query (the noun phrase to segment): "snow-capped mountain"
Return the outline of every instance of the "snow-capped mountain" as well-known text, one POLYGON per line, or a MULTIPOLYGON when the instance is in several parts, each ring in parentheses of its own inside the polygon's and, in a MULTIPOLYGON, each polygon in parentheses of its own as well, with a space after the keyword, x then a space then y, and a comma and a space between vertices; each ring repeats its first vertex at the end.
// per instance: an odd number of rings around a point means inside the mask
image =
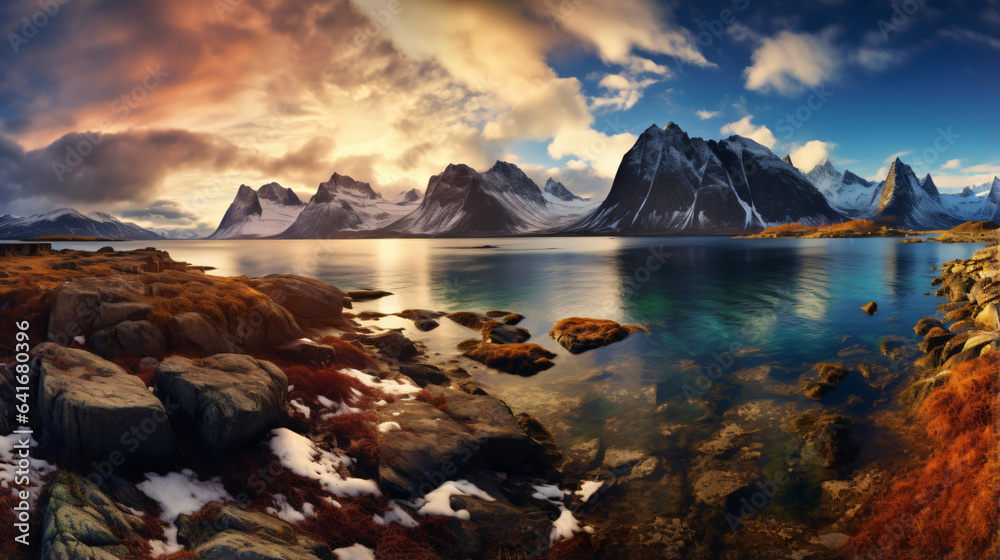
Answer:
POLYGON ((992 182, 966 187, 958 193, 944 193, 940 195, 945 209, 951 214, 965 221, 994 220, 1000 205, 1000 178, 995 177, 992 182))
POLYGON ((203 234, 198 229, 190 228, 172 228, 154 227, 148 229, 165 239, 182 240, 191 240, 203 238, 203 234))
POLYGON ((490 170, 481 173, 464 164, 451 164, 441 173, 431 178, 423 200, 417 210, 384 228, 386 233, 402 235, 437 235, 452 236, 471 235, 475 236, 515 234, 547 230, 562 227, 577 219, 592 206, 588 201, 563 201, 547 195, 516 165, 498 160, 490 170))
POLYGON ((304 205, 294 192, 275 183, 269 183, 255 190, 248 186, 241 185, 233 202, 228 209, 218 228, 208 239, 250 239, 274 236, 286 230, 303 210, 304 205))
POLYGON ((369 183, 357 181, 350 177, 334 173, 328 181, 320 184, 317 192, 291 225, 276 237, 297 239, 306 238, 323 238, 359 232, 375 230, 408 213, 416 207, 416 202, 403 200, 398 202, 387 201, 378 193, 372 189, 369 183))
POLYGON ((717 142, 690 137, 673 122, 664 128, 650 126, 623 158, 607 198, 587 217, 570 228, 569 232, 650 232, 672 230, 739 230, 756 229, 789 222, 801 222, 808 225, 836 222, 843 219, 801 172, 763 146, 747 138, 735 136, 717 142))
POLYGON ((871 202, 875 192, 873 184, 848 170, 843 173, 838 172, 829 160, 825 160, 806 174, 807 179, 822 193, 833 208, 846 216, 853 218, 864 217, 870 213, 871 202))
POLYGON ((399 205, 417 203, 424 197, 424 193, 418 189, 414 188, 401 192, 394 197, 393 196, 392 202, 399 205))
POLYGON ((544 185, 543 192, 551 197, 564 202, 582 201, 589 200, 578 196, 569 191, 562 183, 554 180, 553 178, 549 177, 544 185))
POLYGON ((948 213, 932 180, 926 179, 922 182, 917 178, 911 167, 905 164, 897 157, 892 164, 878 198, 872 218, 876 222, 917 230, 947 229, 959 224, 962 220, 948 213))
POLYGON ((22 239, 35 237, 68 235, 120 239, 147 240, 162 239, 154 232, 130 222, 124 222, 115 217, 103 212, 96 212, 87 216, 72 208, 62 208, 41 214, 25 217, 17 217, 8 214, 0 217, 0 239, 22 239))

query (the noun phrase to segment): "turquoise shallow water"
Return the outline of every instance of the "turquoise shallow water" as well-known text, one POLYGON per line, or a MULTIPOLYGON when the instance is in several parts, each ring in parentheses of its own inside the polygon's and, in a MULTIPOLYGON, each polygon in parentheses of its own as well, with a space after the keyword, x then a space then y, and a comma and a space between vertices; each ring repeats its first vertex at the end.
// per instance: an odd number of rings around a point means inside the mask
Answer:
MULTIPOLYGON (((753 240, 718 237, 547 238, 290 241, 176 241, 154 242, 176 259, 218 267, 214 274, 259 276, 274 273, 293 273, 314 277, 344 289, 376 288, 394 292, 392 297, 356 305, 356 310, 395 312, 408 308, 460 311, 506 310, 526 316, 521 325, 533 333, 533 341, 557 352, 556 367, 529 378, 482 372, 477 380, 516 410, 534 414, 550 427, 563 449, 592 438, 676 460, 675 446, 664 433, 671 424, 695 425, 701 437, 710 438, 728 412, 761 405, 799 411, 816 405, 800 395, 775 396, 754 383, 732 381, 743 369, 765 363, 788 368, 790 384, 813 363, 866 352, 878 362, 877 345, 889 336, 913 337, 912 327, 921 317, 938 314, 938 299, 928 294, 935 267, 948 260, 969 257, 979 244, 898 243, 896 239, 753 240), (648 325, 650 335, 633 335, 621 343, 579 355, 570 355, 546 335, 554 322, 569 316, 597 317, 648 325), (698 389, 698 372, 715 364, 718 378, 698 389), (870 300, 878 302, 878 312, 871 318, 858 308, 870 300), (708 404, 701 397, 718 389, 724 394, 708 404)), ((387 318, 373 324, 383 327, 404 326, 411 337, 424 342, 432 353, 451 356, 457 343, 473 333, 447 320, 431 333, 417 332, 407 320, 387 318)), ((760 438, 764 443, 762 463, 778 465, 788 446, 789 436, 776 429, 760 438)), ((870 402, 875 398, 854 373, 824 403, 842 404, 853 393, 870 402)), ((652 492, 656 502, 668 511, 674 491, 665 483, 652 492)), ((113 244, 120 249, 143 247, 151 242, 113 244)), ((807 500, 808 492, 798 487, 799 500, 807 500)), ((97 248, 79 244, 64 245, 76 248, 97 248)))

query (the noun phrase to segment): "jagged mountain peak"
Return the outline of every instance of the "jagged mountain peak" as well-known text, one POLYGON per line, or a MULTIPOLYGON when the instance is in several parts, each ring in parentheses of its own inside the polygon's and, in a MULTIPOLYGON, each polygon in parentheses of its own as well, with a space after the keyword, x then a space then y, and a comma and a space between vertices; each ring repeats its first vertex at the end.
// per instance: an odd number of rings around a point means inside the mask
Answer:
POLYGON ((873 219, 880 222, 916 230, 927 229, 944 229, 952 227, 961 221, 951 215, 945 210, 938 192, 932 181, 928 181, 926 186, 919 181, 911 167, 903 162, 897 157, 890 168, 882 187, 873 219))
POLYGON ((292 189, 283 187, 275 181, 261 186, 257 190, 257 194, 260 199, 271 201, 284 206, 301 206, 303 203, 292 189))
POLYGON ((320 184, 316 194, 310 201, 310 205, 314 203, 319 204, 331 202, 336 199, 339 194, 345 194, 368 199, 373 200, 381 199, 381 195, 372 189, 370 183, 358 181, 349 176, 339 174, 335 172, 328 181, 320 184))
POLYGON ((561 182, 555 180, 551 177, 549 177, 544 185, 543 192, 557 199, 564 201, 573 201, 586 200, 569 191, 561 182))
POLYGON ((793 167, 795 167, 793 162, 790 156, 790 154, 786 154, 782 159, 783 161, 793 167))
POLYGON ((392 199, 395 204, 409 204, 417 202, 423 198, 424 194, 423 192, 416 188, 412 188, 401 192, 392 199))

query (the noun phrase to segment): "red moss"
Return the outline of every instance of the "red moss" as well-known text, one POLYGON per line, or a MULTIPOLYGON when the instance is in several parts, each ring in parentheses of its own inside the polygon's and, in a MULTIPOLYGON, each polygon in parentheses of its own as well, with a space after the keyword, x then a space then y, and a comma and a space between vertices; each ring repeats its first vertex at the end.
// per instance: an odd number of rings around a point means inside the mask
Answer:
POLYGON ((918 412, 929 430, 932 451, 926 463, 895 482, 890 489, 873 504, 866 523, 851 544, 852 552, 863 558, 874 554, 887 558, 986 558, 997 551, 997 505, 1000 501, 1000 477, 994 432, 995 404, 999 396, 997 377, 1000 373, 1000 355, 990 354, 956 367, 945 385, 931 393, 918 412))
POLYGON ((435 396, 426 389, 423 389, 417 393, 416 392, 415 398, 420 401, 430 404, 443 411, 448 410, 448 405, 446 397, 443 395, 435 396))

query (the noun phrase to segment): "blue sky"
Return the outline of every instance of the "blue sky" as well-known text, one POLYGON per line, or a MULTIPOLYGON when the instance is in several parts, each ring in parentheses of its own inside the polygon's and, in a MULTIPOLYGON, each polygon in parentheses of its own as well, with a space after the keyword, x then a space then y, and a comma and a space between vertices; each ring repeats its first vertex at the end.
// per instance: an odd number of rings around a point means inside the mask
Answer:
POLYGON ((752 137, 805 170, 825 159, 870 179, 882 179, 896 155, 946 190, 986 182, 1000 172, 997 102, 1000 97, 1000 12, 995 1, 812 1, 718 0, 707 2, 632 0, 186 0, 152 3, 117 0, 73 0, 46 14, 36 0, 11 0, 0 5, 0 28, 7 37, 0 54, 0 213, 28 214, 63 205, 133 216, 140 224, 210 230, 217 224, 241 183, 256 187, 274 180, 307 198, 335 171, 369 183, 387 197, 413 187, 422 189, 450 163, 465 163, 483 171, 499 159, 515 162, 540 184, 552 176, 580 195, 605 196, 622 157, 645 127, 675 122, 692 135, 717 139, 734 133, 752 137))

